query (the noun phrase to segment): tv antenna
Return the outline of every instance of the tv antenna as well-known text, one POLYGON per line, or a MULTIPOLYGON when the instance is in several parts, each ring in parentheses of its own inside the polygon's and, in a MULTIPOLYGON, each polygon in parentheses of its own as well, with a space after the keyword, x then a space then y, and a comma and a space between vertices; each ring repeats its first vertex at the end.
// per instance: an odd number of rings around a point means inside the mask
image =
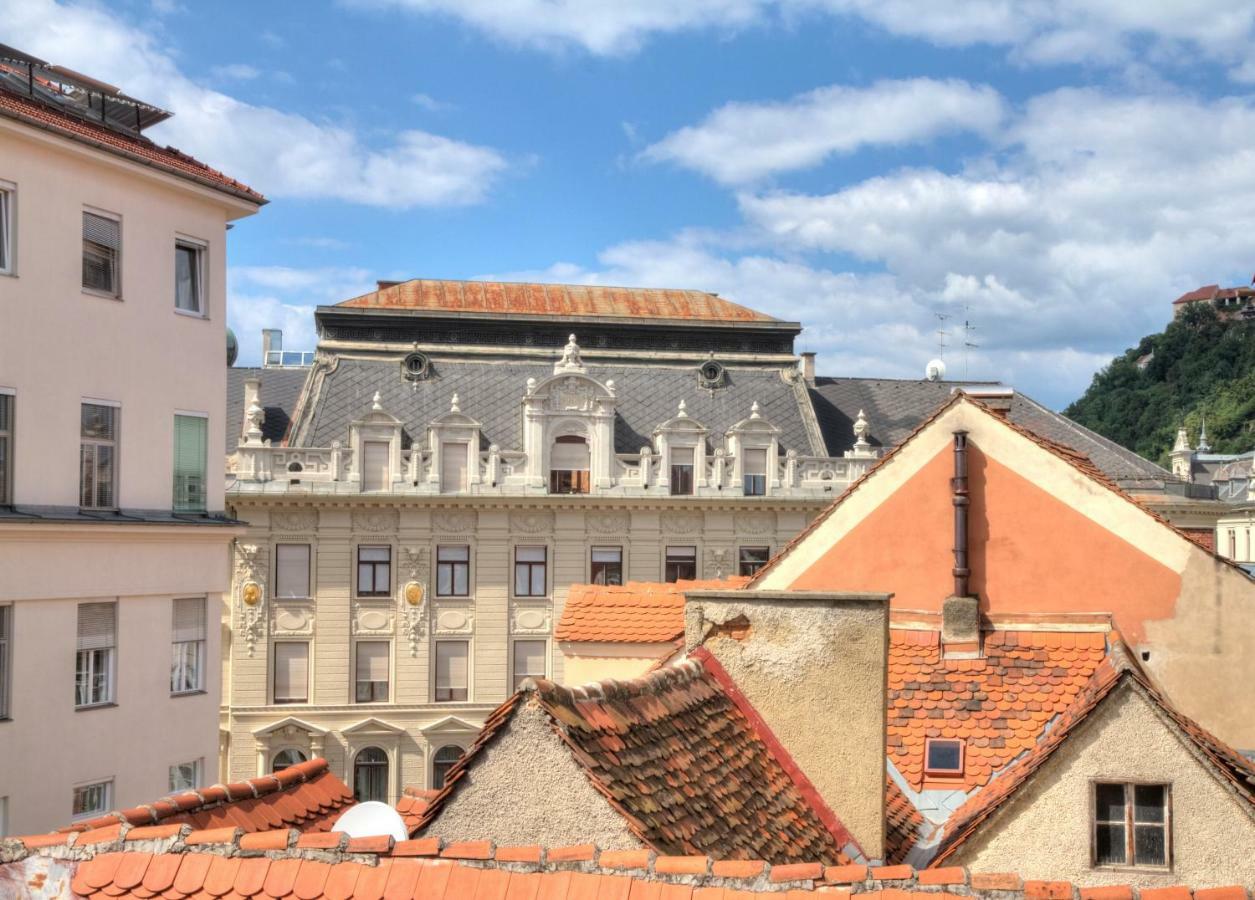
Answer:
POLYGON ((936 331, 938 338, 938 359, 944 361, 944 354, 948 332, 944 325, 951 318, 950 314, 941 312, 935 312, 934 314, 941 326, 936 331))
POLYGON ((968 363, 969 349, 978 349, 980 345, 972 341, 973 334, 977 327, 971 322, 970 315, 970 306, 965 303, 964 310, 965 318, 963 324, 963 349, 964 381, 969 380, 969 368, 968 363))

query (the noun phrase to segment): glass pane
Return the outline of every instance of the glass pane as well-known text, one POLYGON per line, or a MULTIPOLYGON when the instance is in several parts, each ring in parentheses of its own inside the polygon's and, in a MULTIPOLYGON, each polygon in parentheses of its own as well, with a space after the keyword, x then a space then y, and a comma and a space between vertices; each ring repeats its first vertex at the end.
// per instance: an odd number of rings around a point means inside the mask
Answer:
POLYGON ((438 548, 438 561, 469 561, 469 547, 464 545, 459 546, 442 546, 438 548))
POLYGON ((523 596, 527 596, 529 592, 529 566, 516 564, 515 571, 515 583, 514 590, 516 595, 523 596))
POLYGON ((453 590, 453 575, 452 566, 448 564, 439 564, 437 574, 437 593, 440 595, 450 595, 453 590))
POLYGON ((363 565, 359 563, 357 587, 359 593, 370 593, 373 589, 374 580, 372 567, 368 564, 363 565))
POLYGON ((961 744, 957 741, 941 741, 933 740, 928 745, 927 769, 938 771, 958 771, 961 764, 961 744))
POLYGON ((108 508, 114 506, 113 493, 113 446, 102 445, 96 447, 95 490, 95 506, 102 508, 108 508))
POLYGON ((453 586, 455 595, 462 596, 468 594, 469 586, 469 568, 465 565, 459 565, 455 568, 454 575, 454 582, 453 586))
POLYGON ((1125 829, 1123 825, 1113 825, 1101 824, 1096 827, 1096 837, 1095 860, 1097 865, 1125 864, 1125 829))
POLYGON ((1161 785, 1136 785, 1134 789, 1134 812, 1135 822, 1144 823, 1164 823, 1165 811, 1165 788, 1161 785))
POLYGON ((534 565, 530 567, 531 571, 531 575, 530 596, 543 596, 546 592, 546 567, 542 565, 534 565))
POLYGON ((365 561, 388 562, 390 559, 390 548, 386 547, 359 547, 359 560, 365 561))
POLYGON ((546 558, 546 547, 516 547, 516 560, 522 562, 544 562, 546 558))
POLYGON ((620 562, 622 557, 622 552, 621 548, 593 548, 592 553, 592 560, 595 562, 620 562))
POLYGON ((114 440, 114 429, 115 409, 107 406, 84 403, 81 408, 82 437, 101 440, 114 440))
POLYGON ((1139 865, 1166 865, 1165 828, 1161 825, 1134 825, 1134 864, 1139 865))
POLYGON ((1096 789, 1096 799, 1095 810, 1096 820, 1100 822, 1125 822, 1125 792, 1123 784, 1097 784, 1096 789))
POLYGON ((181 310, 199 312, 199 304, 197 250, 188 246, 176 245, 175 271, 176 285, 176 307, 181 310))

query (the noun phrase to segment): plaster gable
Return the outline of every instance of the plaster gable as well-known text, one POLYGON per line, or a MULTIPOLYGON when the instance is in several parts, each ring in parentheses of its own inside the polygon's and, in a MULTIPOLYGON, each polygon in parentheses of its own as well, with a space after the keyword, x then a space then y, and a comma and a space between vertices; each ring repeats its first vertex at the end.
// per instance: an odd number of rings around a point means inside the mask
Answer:
POLYGON ((1255 882, 1255 832, 1249 805, 1235 797, 1166 721, 1152 703, 1130 683, 1116 690, 1054 753, 996 813, 946 861, 946 865, 960 865, 983 871, 1016 871, 1025 879, 1079 880, 1089 884, 1130 884, 1143 887, 1196 883, 1201 887, 1255 882), (1091 868, 1090 832, 1091 784, 1094 780, 1158 782, 1171 784, 1173 867, 1166 871, 1091 868))
POLYGON ((571 752, 554 731, 547 715, 535 706, 523 703, 494 740, 483 748, 434 822, 425 830, 424 836, 439 836, 448 841, 490 840, 502 846, 540 845, 553 847, 592 843, 604 850, 644 849, 645 845, 629 830, 626 822, 593 787, 571 756, 571 752))

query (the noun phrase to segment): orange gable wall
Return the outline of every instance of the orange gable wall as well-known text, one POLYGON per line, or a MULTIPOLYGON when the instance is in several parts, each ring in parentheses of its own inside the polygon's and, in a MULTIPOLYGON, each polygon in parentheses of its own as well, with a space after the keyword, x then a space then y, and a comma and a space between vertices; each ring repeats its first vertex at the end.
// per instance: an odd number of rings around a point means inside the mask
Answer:
MULTIPOLYGON (((1143 639, 1146 620, 1170 618, 1182 587, 1179 574, 1086 517, 969 443, 969 542, 970 586, 987 613, 1114 612, 1118 628, 1135 644, 1143 639)), ((953 593, 953 512, 949 481, 953 474, 953 451, 947 447, 857 525, 789 586, 798 589, 892 591, 894 608, 940 610, 943 599, 953 593)), ((858 490, 877 490, 875 475, 858 490)), ((1130 504, 1130 516, 1144 515, 1130 504)))

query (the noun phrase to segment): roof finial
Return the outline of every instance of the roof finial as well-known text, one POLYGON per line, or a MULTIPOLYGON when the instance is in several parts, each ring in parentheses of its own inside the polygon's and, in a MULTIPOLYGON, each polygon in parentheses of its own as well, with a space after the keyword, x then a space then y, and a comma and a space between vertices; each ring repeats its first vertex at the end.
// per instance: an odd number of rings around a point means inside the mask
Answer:
POLYGON ((555 373, 565 371, 584 371, 580 353, 580 348, 576 340, 576 336, 573 332, 569 337, 568 342, 564 348, 562 359, 555 366, 555 373))
POLYGON ((864 411, 860 407, 853 427, 853 431, 856 438, 856 446, 865 446, 868 444, 867 437, 870 432, 870 427, 864 411))
POLYGON ((753 419, 761 419, 760 405, 757 401, 752 402, 750 418, 753 419))
POLYGON ((681 399, 678 405, 678 409, 677 418, 687 418, 688 416, 686 409, 686 400, 681 399))
POLYGON ((381 401, 381 393, 377 390, 374 394, 372 402, 372 411, 382 411, 383 409, 381 401))
POLYGON ((1211 448, 1207 439, 1206 430, 1205 412, 1201 417, 1201 423, 1198 446, 1198 451, 1204 453, 1210 452, 1211 448))
POLYGON ((459 400, 459 396, 456 392, 452 395, 451 402, 451 407, 450 411, 456 413, 460 412, 459 400))

